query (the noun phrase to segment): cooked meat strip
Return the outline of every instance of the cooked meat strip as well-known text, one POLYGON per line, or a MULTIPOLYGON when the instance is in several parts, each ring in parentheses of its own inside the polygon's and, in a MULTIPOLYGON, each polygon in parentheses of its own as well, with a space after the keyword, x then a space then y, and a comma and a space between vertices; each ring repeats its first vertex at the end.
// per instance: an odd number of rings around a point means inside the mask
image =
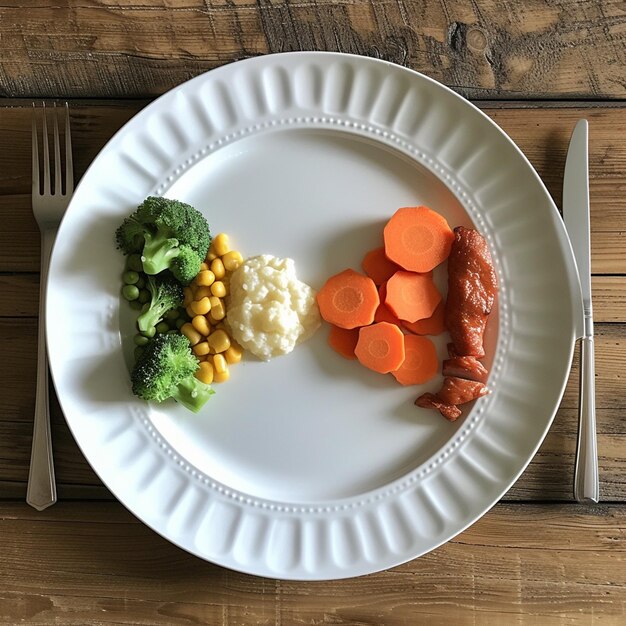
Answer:
POLYGON ((479 358, 484 357, 483 336, 487 320, 493 305, 497 289, 497 283, 495 271, 486 241, 477 231, 460 226, 454 229, 455 236, 448 262, 448 293, 445 311, 445 322, 451 336, 456 353, 460 356, 475 356, 479 358))
POLYGON ((416 399, 415 404, 420 407, 425 408, 432 408, 438 410, 444 417, 450 421, 455 421, 461 415, 461 411, 457 406, 445 404, 439 400, 435 394, 429 393, 425 393, 416 399))
POLYGON ((435 394, 429 393, 423 394, 416 399, 415 404, 423 408, 433 408, 438 410, 447 420, 454 421, 460 416, 461 412, 457 405, 469 402, 485 395, 489 393, 487 387, 480 382, 462 379, 457 377, 453 377, 447 376, 444 380, 441 390, 435 394))
POLYGON ((484 367, 482 363, 473 356, 456 356, 443 361, 443 367, 442 372, 444 376, 458 377, 482 383, 486 383, 488 376, 488 370, 484 367))

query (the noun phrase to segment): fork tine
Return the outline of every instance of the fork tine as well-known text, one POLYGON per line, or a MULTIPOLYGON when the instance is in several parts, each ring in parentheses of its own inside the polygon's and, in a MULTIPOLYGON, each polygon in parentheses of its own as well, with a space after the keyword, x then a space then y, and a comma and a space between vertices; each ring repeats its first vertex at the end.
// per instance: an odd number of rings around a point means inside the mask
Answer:
POLYGON ((51 195, 50 180, 50 157, 47 126, 45 101, 42 108, 43 112, 43 172, 44 176, 43 195, 51 195))
POLYGON ((66 172, 65 191, 66 195, 72 195, 74 187, 73 168, 72 148, 70 127, 69 106, 67 102, 65 104, 65 148, 66 172))
POLYGON ((62 195, 62 186, 61 179, 62 175, 61 170, 61 164, 60 143, 58 119, 58 114, 55 101, 53 105, 53 114, 54 162, 55 171, 54 184, 54 193, 59 196, 62 195))
POLYGON ((35 103, 33 101, 32 128, 32 193, 38 195, 41 193, 40 188, 39 163, 38 142, 37 123, 36 119, 37 115, 35 103))

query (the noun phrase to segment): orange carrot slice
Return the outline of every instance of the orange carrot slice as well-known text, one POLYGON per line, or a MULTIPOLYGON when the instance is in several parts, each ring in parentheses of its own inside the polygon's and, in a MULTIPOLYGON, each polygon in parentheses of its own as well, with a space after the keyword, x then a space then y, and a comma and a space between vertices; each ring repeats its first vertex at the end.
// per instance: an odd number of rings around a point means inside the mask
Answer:
POLYGON ((454 240, 454 234, 447 222, 442 216, 425 206, 399 208, 384 227, 384 239, 386 256, 406 270, 423 273, 433 269, 449 256, 451 247, 454 240))
POLYGON ((387 292, 385 303, 394 315, 402 320, 411 322, 430 317, 434 312, 441 299, 441 295, 437 289, 431 277, 413 272, 397 271, 387 282, 387 292))
POLYGON ((363 259, 362 264, 362 269, 374 282, 378 286, 386 281, 397 271, 401 269, 397 264, 387 258, 384 247, 380 247, 368 252, 363 259))
POLYGON ((439 362, 436 350, 432 341, 428 338, 415 335, 405 335, 404 340, 405 358, 401 366, 396 370, 391 372, 398 382, 403 385, 413 385, 422 384, 433 378, 437 372, 439 367, 439 362))
POLYGON ((374 322, 386 322, 394 324, 400 327, 404 323, 392 313, 385 303, 386 295, 387 294, 386 283, 382 283, 379 288, 379 295, 380 303, 375 313, 374 322))
POLYGON ((405 356, 404 345, 404 336, 398 326, 385 322, 382 322, 363 327, 359 331, 359 338, 355 349, 355 353, 360 363, 371 370, 381 373, 388 373, 399 368, 404 360, 405 356))
POLYGON ((422 319, 412 322, 403 321, 402 326, 411 332, 418 335, 438 335, 446 331, 445 320, 445 301, 442 299, 431 316, 427 318, 422 319))
POLYGON ((352 360, 356 360, 356 356, 354 352, 359 336, 359 328, 349 329, 345 329, 332 325, 328 337, 328 343, 338 354, 347 359, 352 360))
POLYGON ((350 329, 371 324, 374 319, 374 315, 379 303, 379 296, 375 285, 371 278, 358 273, 351 269, 347 269, 329 278, 317 294, 317 301, 322 318, 328 322, 341 328, 350 329))

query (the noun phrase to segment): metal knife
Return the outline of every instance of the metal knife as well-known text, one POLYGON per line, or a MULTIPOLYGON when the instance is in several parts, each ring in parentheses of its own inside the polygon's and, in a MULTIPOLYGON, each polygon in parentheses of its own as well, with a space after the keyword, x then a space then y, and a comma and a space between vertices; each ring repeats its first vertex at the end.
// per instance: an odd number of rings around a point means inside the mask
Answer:
POLYGON ((574 495, 577 501, 583 503, 597 503, 599 499, 599 486, 596 429, 595 410, 595 372, 590 260, 590 219, 588 165, 588 121, 582 118, 576 125, 571 137, 565 166, 563 186, 563 216, 575 257, 582 293, 584 324, 584 331, 580 341, 579 423, 574 478, 574 495))

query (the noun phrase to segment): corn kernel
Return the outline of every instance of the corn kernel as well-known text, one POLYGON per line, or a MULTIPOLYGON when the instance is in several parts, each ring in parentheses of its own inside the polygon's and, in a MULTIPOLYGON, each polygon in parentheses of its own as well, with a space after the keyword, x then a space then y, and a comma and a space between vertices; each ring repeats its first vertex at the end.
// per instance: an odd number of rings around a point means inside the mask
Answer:
POLYGON ((190 307, 194 313, 194 315, 206 315, 211 309, 210 299, 207 296, 198 301, 194 300, 190 305, 190 307))
POLYGON ((223 255, 222 262, 224 266, 227 271, 233 271, 237 269, 241 265, 243 261, 242 255, 238 251, 230 251, 223 255))
POLYGON ((214 273, 215 279, 220 280, 224 277, 225 273, 225 269, 221 259, 215 258, 210 265, 210 270, 214 273))
POLYGON ((229 380, 230 376, 229 370, 228 369, 221 373, 219 373, 214 371, 214 375, 213 380, 214 383, 220 383, 225 382, 229 380))
POLYGON ((193 347, 194 346, 199 343, 202 337, 196 330, 191 323, 185 323, 180 329, 182 334, 187 337, 193 347))
POLYGON ((187 286, 183 288, 184 299, 183 300, 183 306, 187 307, 191 302, 193 299, 193 292, 191 288, 192 287, 187 286))
POLYGON ((197 379, 206 384, 211 384, 214 379, 214 369, 212 363, 207 360, 200 363, 198 368, 194 375, 197 379))
POLYGON ((212 295, 218 297, 222 298, 226 296, 226 287, 222 281, 215 281, 210 288, 212 295))
POLYGON ((185 307, 185 310, 187 314, 187 315, 190 319, 194 317, 197 314, 192 310, 191 305, 192 304, 190 304, 185 307))
POLYGON ((195 290, 193 299, 199 301, 206 296, 210 298, 212 294, 210 286, 198 286, 195 290))
POLYGON ((199 286, 210 286, 214 282, 215 278, 214 271, 213 273, 210 269, 206 269, 199 272, 195 279, 195 283, 199 286))
POLYGON ((206 336, 211 333, 211 329, 210 325, 208 321, 204 315, 197 315, 193 317, 191 322, 194 329, 202 335, 206 336))
POLYGON ((213 357, 213 366, 216 373, 224 373, 228 368, 227 362, 222 354, 214 354, 213 357))
POLYGON ((209 314, 210 320, 213 324, 216 324, 222 320, 225 316, 225 310, 223 305, 220 300, 220 303, 216 306, 211 308, 211 310, 209 314))
POLYGON ((224 352, 224 356, 228 364, 234 364, 240 362, 242 357, 242 348, 233 342, 231 342, 229 348, 224 352))
POLYGON ((224 233, 220 233, 213 239, 212 244, 215 253, 220 257, 227 253, 230 249, 229 244, 229 240, 228 235, 224 233))
POLYGON ((202 262, 200 266, 200 271, 205 271, 209 270, 209 266, 207 262, 202 262))
POLYGON ((227 334, 224 330, 216 330, 209 335, 207 339, 208 344, 215 353, 221 353, 226 351, 230 346, 230 339, 227 334))
POLYGON ((208 354, 210 350, 207 341, 202 341, 192 347, 192 350, 195 355, 199 357, 204 356, 208 354))

